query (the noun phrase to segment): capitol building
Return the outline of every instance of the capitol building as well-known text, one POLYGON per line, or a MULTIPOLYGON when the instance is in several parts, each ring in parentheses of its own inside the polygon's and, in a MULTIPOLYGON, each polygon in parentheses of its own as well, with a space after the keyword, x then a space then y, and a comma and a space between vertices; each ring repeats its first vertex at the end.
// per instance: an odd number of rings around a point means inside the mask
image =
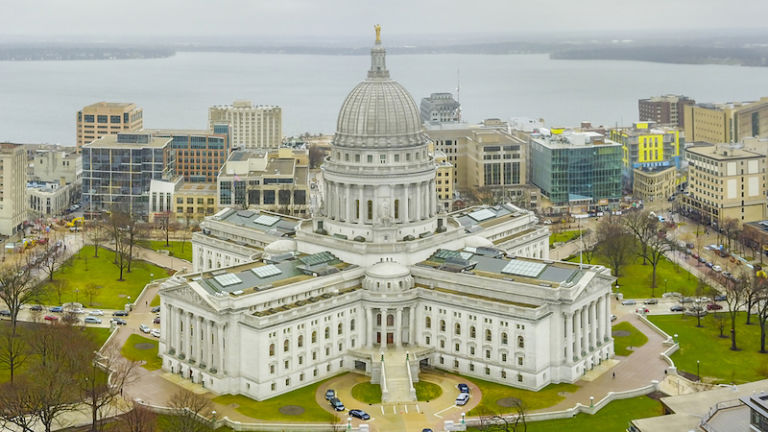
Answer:
POLYGON ((382 385, 384 401, 404 402, 416 399, 410 389, 422 367, 432 367, 531 390, 540 389, 551 383, 572 382, 613 355, 609 302, 613 278, 607 268, 548 260, 548 227, 539 224, 534 214, 509 204, 475 207, 452 213, 441 212, 435 195, 436 165, 423 130, 418 106, 405 88, 390 78, 383 46, 377 34, 366 79, 353 88, 341 107, 331 150, 322 167, 323 209, 311 219, 299 219, 263 211, 226 208, 206 220, 193 238, 193 271, 167 279, 160 290, 162 322, 160 352, 164 369, 218 393, 241 394, 261 401, 346 371, 359 371, 382 385))

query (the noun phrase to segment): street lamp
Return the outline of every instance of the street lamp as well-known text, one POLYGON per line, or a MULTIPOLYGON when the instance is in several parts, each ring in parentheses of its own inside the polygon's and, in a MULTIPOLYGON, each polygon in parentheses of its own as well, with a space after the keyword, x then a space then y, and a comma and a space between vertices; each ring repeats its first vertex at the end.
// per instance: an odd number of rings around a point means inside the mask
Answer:
POLYGON ((348 417, 347 420, 347 430, 350 431, 351 431, 352 427, 351 426, 351 417, 348 417))
POLYGON ((678 343, 678 334, 674 334, 673 337, 673 341, 676 343, 678 343))
POLYGON ((217 412, 214 410, 211 411, 212 420, 212 424, 213 428, 216 428, 216 418, 217 412))
POLYGON ((697 378, 699 382, 701 382, 700 369, 700 362, 701 361, 697 360, 697 378))

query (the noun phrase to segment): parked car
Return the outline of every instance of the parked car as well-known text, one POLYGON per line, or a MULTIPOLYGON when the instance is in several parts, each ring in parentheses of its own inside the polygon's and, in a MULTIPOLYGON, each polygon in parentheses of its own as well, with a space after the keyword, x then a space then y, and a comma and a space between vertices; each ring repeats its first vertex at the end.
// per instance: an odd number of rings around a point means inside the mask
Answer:
POLYGON ((102 310, 93 310, 88 312, 88 314, 92 316, 103 316, 104 314, 102 310))
POLYGON ((684 306, 680 305, 674 305, 670 307, 670 311, 675 312, 681 312, 685 310, 684 306))
POLYGON ((712 268, 713 267, 713 263, 708 261, 706 263, 705 261, 705 266, 709 268, 712 268))
POLYGON ((150 332, 150 333, 153 337, 160 338, 160 331, 157 329, 152 329, 150 332))
POLYGON ((146 325, 144 324, 140 324, 139 329, 142 332, 146 334, 147 334, 150 332, 150 328, 146 325))
POLYGON ((721 295, 716 295, 714 298, 715 301, 726 301, 727 298, 726 295, 725 295, 719 294, 721 295))
POLYGON ((334 397, 329 400, 330 405, 332 406, 335 411, 344 411, 345 409, 344 405, 343 404, 338 398, 334 397))
POLYGON ((325 394, 326 401, 336 397, 335 390, 331 389, 328 389, 325 394))
POLYGON ((610 319, 611 321, 615 321, 617 318, 618 317, 614 314, 611 314, 610 319))
POLYGON ((464 383, 461 383, 457 386, 461 394, 462 393, 470 393, 470 390, 468 385, 464 383))
POLYGON ((700 263, 705 263, 707 262, 706 259, 700 256, 697 258, 700 263))
POLYGON ((370 419, 370 415, 364 411, 358 409, 354 409, 349 411, 349 416, 357 418, 363 420, 368 420, 370 419))
POLYGON ((160 324, 160 317, 155 317, 153 321, 154 324, 160 324))
POLYGON ((433 430, 429 428, 423 428, 421 432, 433 432, 433 430))
POLYGON ((92 316, 88 316, 84 318, 84 322, 86 323, 97 324, 101 324, 102 322, 102 320, 98 318, 92 316))
POLYGON ((160 312, 160 306, 154 306, 156 307, 152 307, 151 310, 152 313, 156 313, 160 312))
POLYGON ((684 297, 680 300, 682 304, 683 303, 693 303, 694 301, 695 300, 691 297, 684 297))
POLYGON ((86 311, 84 309, 80 308, 73 308, 75 309, 68 310, 66 311, 76 314, 84 314, 86 311))
POLYGON ((635 310, 636 313, 641 313, 646 314, 650 312, 651 311, 647 308, 643 307, 635 310))
POLYGON ((127 316, 128 316, 128 312, 124 311, 121 311, 119 310, 114 312, 113 311, 112 316, 118 317, 127 316))
POLYGON ((31 312, 32 311, 42 311, 43 309, 44 308, 40 305, 34 305, 30 307, 31 312))
POLYGON ((707 304, 706 309, 710 311, 713 310, 719 310, 723 309, 723 306, 720 305, 715 303, 709 303, 711 304, 707 304))
POLYGON ((733 274, 728 271, 723 271, 722 274, 727 278, 731 278, 733 274))
POLYGON ((654 298, 652 298, 644 301, 643 303, 647 305, 653 305, 658 304, 658 299, 654 298))
POLYGON ((56 313, 61 313, 63 310, 64 309, 60 306, 57 306, 49 308, 49 312, 56 313))
POLYGON ((124 319, 120 318, 112 318, 111 321, 118 325, 126 325, 127 323, 124 319))
POLYGON ((622 300, 621 304, 624 305, 636 305, 636 300, 632 299, 624 299, 626 300, 622 300))
POLYGON ((720 272, 722 271, 722 267, 718 265, 713 265, 712 268, 712 270, 716 272, 720 272))
POLYGON ((9 317, 11 316, 11 311, 9 310, 0 310, 0 316, 4 316, 9 317))
POLYGON ((455 405, 461 406, 466 405, 468 402, 470 397, 469 393, 460 393, 456 399, 455 403, 457 404, 455 405))
POLYGON ((44 318, 44 320, 49 321, 57 321, 59 318, 55 316, 50 315, 46 315, 44 318))

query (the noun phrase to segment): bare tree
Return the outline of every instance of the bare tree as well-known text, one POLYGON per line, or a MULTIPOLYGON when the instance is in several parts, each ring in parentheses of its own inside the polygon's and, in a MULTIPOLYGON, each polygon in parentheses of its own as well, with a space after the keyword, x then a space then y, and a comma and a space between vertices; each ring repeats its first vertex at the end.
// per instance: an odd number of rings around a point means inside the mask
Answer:
POLYGON ((124 280, 123 274, 128 265, 130 249, 129 242, 125 227, 129 222, 130 216, 122 211, 114 210, 109 217, 109 228, 112 239, 114 243, 114 250, 115 254, 114 263, 119 269, 119 282, 124 280))
POLYGON ((127 272, 130 273, 133 260, 133 248, 138 240, 146 230, 145 224, 140 221, 135 217, 129 217, 129 218, 125 227, 125 239, 128 243, 127 245, 128 251, 127 256, 128 260, 127 267, 127 272))
POLYGON ((481 425, 479 430, 488 431, 513 432, 523 432, 527 431, 527 425, 526 418, 527 408, 524 402, 518 399, 514 399, 512 407, 513 413, 505 415, 494 412, 486 408, 481 412, 480 419, 481 425))
POLYGON ((743 271, 738 277, 736 281, 726 280, 725 286, 726 296, 726 303, 728 307, 727 313, 728 312, 731 322, 731 326, 730 330, 732 343, 731 350, 738 350, 736 339, 736 320, 739 309, 744 303, 744 294, 748 286, 752 283, 750 275, 743 271))
POLYGON ((646 211, 632 213, 625 218, 626 225, 633 234, 639 245, 639 255, 644 259, 644 264, 648 263, 652 265, 651 284, 651 295, 653 298, 656 285, 656 279, 657 267, 666 254, 671 248, 671 243, 667 240, 666 233, 660 225, 658 219, 646 211))
POLYGON ((93 299, 98 293, 101 288, 101 286, 93 282, 88 282, 84 287, 84 294, 88 299, 88 305, 93 307, 93 299))
POLYGON ((102 220, 93 220, 89 222, 88 236, 94 248, 94 258, 98 258, 98 253, 100 245, 109 239, 109 235, 107 227, 102 220))
POLYGON ((731 250, 732 240, 736 239, 739 235, 741 230, 741 224, 737 219, 733 218, 725 218, 719 228, 721 229, 727 240, 727 248, 729 251, 731 250))
POLYGON ((65 279, 59 279, 51 282, 51 286, 52 285, 57 295, 58 304, 62 304, 63 300, 63 294, 67 292, 69 289, 70 284, 69 280, 65 279))
POLYGON ((79 362, 82 365, 77 376, 80 398, 90 408, 92 421, 90 430, 94 432, 103 430, 103 423, 104 411, 118 399, 124 386, 133 379, 136 363, 129 361, 121 356, 118 349, 113 347, 101 353, 97 352, 98 346, 93 340, 82 338, 79 343, 83 344, 77 351, 85 355, 79 362))
POLYGON ((597 228, 597 249, 599 253, 610 261, 613 270, 614 276, 620 276, 620 270, 628 261, 633 252, 635 244, 635 240, 632 234, 621 221, 617 216, 608 216, 599 222, 597 228))
POLYGON ((55 271, 64 259, 63 249, 61 248, 51 239, 45 243, 43 253, 38 263, 41 268, 45 269, 48 274, 49 281, 53 281, 55 271))
POLYGON ((210 415, 212 405, 210 400, 204 396, 182 389, 175 393, 168 402, 169 407, 173 409, 174 414, 168 418, 165 432, 208 432, 213 430, 210 422, 206 421, 206 416, 210 415))
POLYGON ((134 404, 133 409, 122 416, 120 418, 117 425, 117 432, 153 432, 156 430, 157 420, 157 416, 149 409, 141 405, 134 404))
POLYGON ((0 326, 0 367, 9 371, 9 379, 10 383, 14 382, 16 370, 24 364, 28 358, 29 352, 27 344, 27 340, 20 329, 14 331, 11 326, 0 326))
POLYGON ((320 147, 316 145, 311 145, 309 148, 309 160, 310 168, 319 168, 322 164, 327 154, 327 152, 320 147))
POLYGON ((761 270, 756 273, 755 277, 759 279, 759 282, 755 291, 755 306, 758 323, 760 327, 760 353, 766 353, 766 330, 767 332, 766 324, 768 324, 768 276, 765 271, 761 270))
POLYGON ((32 396, 26 391, 27 387, 26 383, 21 383, 17 382, 13 383, 8 382, 0 385, 0 428, 3 430, 19 430, 23 432, 36 432, 37 417, 29 415, 33 408, 32 396))
POLYGON ((28 304, 36 300, 42 290, 42 285, 35 282, 30 272, 31 266, 20 262, 18 263, 9 265, 0 269, 0 300, 2 300, 10 311, 11 325, 13 333, 15 336, 18 322, 18 315, 23 306, 28 304))

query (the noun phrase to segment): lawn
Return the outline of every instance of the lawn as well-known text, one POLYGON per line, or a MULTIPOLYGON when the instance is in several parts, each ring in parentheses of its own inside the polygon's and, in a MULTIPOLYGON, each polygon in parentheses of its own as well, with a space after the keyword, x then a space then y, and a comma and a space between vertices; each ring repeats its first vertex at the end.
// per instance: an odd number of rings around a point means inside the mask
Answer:
POLYGON ((516 398, 524 402, 529 410, 535 410, 549 407, 555 405, 565 398, 558 393, 567 392, 575 392, 578 386, 571 384, 551 384, 538 392, 528 391, 492 382, 464 376, 462 376, 463 379, 473 382, 480 390, 482 394, 482 399, 479 405, 477 406, 468 413, 469 416, 476 416, 486 412, 503 413, 513 412, 513 408, 500 406, 498 401, 507 398, 516 398))
POLYGON ((413 384, 416 392, 416 396, 418 401, 428 401, 433 400, 439 397, 442 393, 442 388, 438 385, 430 382, 424 381, 418 381, 413 384))
MULTIPOLYGON (((663 415, 663 409, 660 402, 646 396, 613 401, 594 415, 579 414, 572 418, 531 422, 527 423, 527 432, 560 432, 564 431, 573 432, 618 431, 626 430, 631 420, 658 416, 663 415)), ((470 428, 469 431, 479 431, 479 429, 470 428)))
POLYGON ((161 302, 159 295, 155 295, 149 305, 150 307, 160 306, 160 300, 161 302))
POLYGON ((379 384, 373 384, 369 382, 361 382, 352 387, 351 391, 352 397, 363 403, 370 404, 374 404, 381 403, 382 397, 382 392, 379 384))
MULTIPOLYGON (((665 292, 678 292, 684 295, 694 295, 698 281, 694 276, 680 266, 676 266, 666 258, 662 258, 657 267, 657 286, 652 295, 651 282, 652 265, 642 265, 642 258, 636 257, 631 263, 621 267, 621 273, 617 281, 619 292, 623 294, 624 298, 642 298, 659 297, 665 292)), ((587 261, 585 256, 585 263, 602 265, 611 268, 608 260, 594 253, 591 260, 587 261)), ((568 261, 575 262, 579 261, 578 255, 568 258, 568 261)))
POLYGON ((238 412, 251 418, 272 421, 297 422, 329 422, 335 417, 316 403, 315 396, 317 390, 326 380, 262 401, 257 401, 242 395, 224 395, 214 398, 213 402, 225 405, 236 404, 238 412), (278 409, 288 405, 295 405, 303 408, 305 412, 295 415, 282 414, 278 409))
POLYGON ((192 260, 192 245, 190 241, 169 241, 169 246, 166 246, 165 240, 143 240, 139 242, 140 246, 156 251, 164 250, 168 250, 171 256, 191 262, 192 260))
POLYGON ((738 313, 736 329, 737 345, 740 351, 730 351, 730 320, 726 313, 719 313, 726 319, 724 334, 729 337, 720 338, 717 321, 711 313, 701 319, 702 328, 696 328, 697 319, 682 314, 649 316, 648 319, 670 335, 678 334, 680 349, 671 357, 678 369, 693 375, 697 374, 697 359, 700 363, 700 373, 707 380, 713 380, 719 383, 734 383, 739 384, 768 378, 768 354, 759 354, 759 325, 745 325, 746 317, 744 313, 738 313))
POLYGON ((556 233, 552 233, 549 238, 549 244, 551 248, 555 243, 561 242, 565 243, 574 239, 578 238, 581 234, 583 230, 566 230, 568 231, 563 231, 556 233))
POLYGON ((54 280, 64 281, 60 300, 54 283, 46 282, 39 303, 49 305, 58 305, 69 302, 79 302, 88 307, 97 307, 107 309, 123 309, 125 304, 134 301, 146 284, 152 280, 165 277, 169 274, 165 269, 143 261, 134 260, 131 273, 124 272, 124 281, 118 281, 119 273, 119 268, 113 264, 114 252, 103 248, 99 248, 99 257, 95 259, 93 246, 87 245, 54 273, 54 280), (93 287, 94 293, 91 300, 88 294, 89 286, 93 287))
POLYGON ((121 354, 127 359, 134 361, 141 361, 146 362, 141 366, 150 371, 162 368, 162 359, 158 355, 158 341, 155 339, 150 339, 132 333, 121 350, 121 354))
POLYGON ((613 326, 612 328, 614 340, 614 346, 615 354, 621 356, 628 356, 634 351, 627 348, 629 347, 634 347, 635 349, 644 345, 648 341, 647 337, 630 323, 628 322, 622 322, 613 326))

